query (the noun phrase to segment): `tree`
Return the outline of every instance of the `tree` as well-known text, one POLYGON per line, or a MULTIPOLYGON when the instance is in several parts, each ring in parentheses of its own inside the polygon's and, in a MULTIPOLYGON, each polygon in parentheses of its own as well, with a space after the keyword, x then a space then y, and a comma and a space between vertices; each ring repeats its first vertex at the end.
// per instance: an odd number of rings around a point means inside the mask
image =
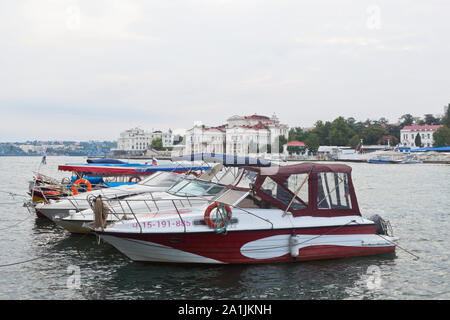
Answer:
POLYGON ((360 136, 359 138, 358 134, 356 134, 349 140, 348 144, 353 148, 356 148, 357 145, 360 144, 360 136))
POLYGON ((379 139, 377 143, 381 145, 388 145, 388 144, 392 146, 395 145, 397 145, 399 141, 395 136, 390 135, 386 135, 379 139))
POLYGON ((309 151, 313 153, 317 152, 318 149, 320 145, 320 140, 319 136, 315 133, 312 133, 306 138, 305 143, 305 144, 309 151))
POLYGON ((446 126, 443 126, 434 132, 433 136, 434 142, 433 146, 436 147, 443 147, 450 146, 450 128, 446 126))
POLYGON ((305 133, 301 127, 294 127, 289 130, 288 140, 291 141, 296 140, 300 141, 304 141, 305 137, 305 133))
MULTIPOLYGON (((330 145, 329 138, 329 133, 331 125, 332 124, 328 121, 324 123, 320 120, 316 122, 315 127, 312 131, 319 139, 319 145, 330 145)), ((306 140, 305 138, 305 142, 306 144, 306 140)))
POLYGON ((436 125, 440 124, 440 118, 437 118, 435 117, 431 114, 425 114, 424 117, 424 121, 426 125, 436 125))
POLYGON ((280 153, 284 152, 283 151, 283 145, 287 143, 288 142, 286 138, 284 137, 286 136, 281 135, 279 136, 278 136, 279 152, 280 153))
POLYGON ((362 129, 359 135, 363 140, 364 144, 375 144, 387 133, 386 129, 381 126, 377 125, 371 125, 367 127, 362 129))
POLYGON ((450 102, 448 106, 447 106, 445 110, 445 114, 441 121, 441 125, 442 124, 448 127, 449 129, 450 127, 450 102))
POLYGON ((418 132, 415 138, 415 143, 416 147, 421 147, 422 145, 422 143, 421 138, 419 133, 418 132))
POLYGON ((414 121, 414 117, 410 114, 404 114, 406 115, 402 115, 399 120, 401 121, 401 123, 402 127, 407 126, 408 126, 412 125, 414 121))
POLYGON ((329 141, 331 145, 341 146, 348 145, 349 140, 354 134, 354 132, 350 127, 343 117, 339 117, 336 119, 331 123, 329 132, 328 137, 328 141, 329 141))
POLYGON ((157 139, 153 139, 151 144, 153 149, 158 150, 162 150, 163 146, 162 145, 162 139, 160 138, 155 138, 157 139))

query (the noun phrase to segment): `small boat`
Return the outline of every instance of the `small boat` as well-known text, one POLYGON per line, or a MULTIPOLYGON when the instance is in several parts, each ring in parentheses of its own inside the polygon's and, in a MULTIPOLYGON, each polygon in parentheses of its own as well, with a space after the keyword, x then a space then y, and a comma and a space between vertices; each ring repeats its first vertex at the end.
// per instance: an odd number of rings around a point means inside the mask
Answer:
POLYGON ((402 163, 403 160, 401 159, 395 159, 392 157, 388 156, 384 156, 378 155, 367 160, 368 163, 372 163, 391 164, 398 164, 402 163))
MULTIPOLYGON (((186 176, 179 175, 179 179, 171 183, 169 188, 161 188, 137 194, 117 197, 112 201, 107 201, 111 213, 105 223, 111 223, 134 217, 135 215, 148 214, 149 211, 172 210, 178 209, 184 212, 190 211, 189 208, 203 205, 225 190, 227 185, 237 182, 245 183, 245 179, 241 181, 240 171, 242 166, 267 167, 272 163, 247 157, 240 157, 223 154, 208 154, 204 153, 172 158, 172 161, 203 161, 210 170, 205 171, 202 175, 186 176)), ((73 233, 87 233, 92 231, 89 227, 83 226, 94 221, 95 217, 93 204, 86 200, 76 213, 74 207, 66 203, 66 215, 53 218, 56 224, 73 233)), ((103 195, 102 195, 102 199, 109 200, 103 195)))
POLYGON ((161 191, 167 190, 169 188, 176 182, 182 178, 180 174, 167 172, 158 172, 136 183, 129 185, 125 185, 95 190, 65 197, 54 200, 50 200, 47 202, 41 202, 36 204, 35 207, 36 214, 41 217, 45 217, 53 221, 69 216, 69 214, 79 212, 91 208, 89 201, 90 198, 99 196, 100 195, 105 199, 119 199, 150 192, 161 191))
POLYGON ((416 155, 413 155, 409 154, 402 162, 402 163, 407 164, 419 164, 424 162, 420 160, 419 160, 416 155))
MULTIPOLYGON (((130 176, 123 181, 105 182, 106 177, 110 177, 115 178, 120 177, 124 174, 123 167, 117 167, 113 164, 109 166, 104 167, 105 163, 97 164, 91 166, 83 164, 79 165, 70 164, 59 166, 59 169, 69 171, 76 170, 78 177, 82 176, 81 181, 90 185, 88 179, 94 179, 100 181, 96 186, 105 184, 103 187, 78 191, 74 187, 78 180, 73 182, 71 194, 58 195, 45 201, 35 204, 35 208, 36 214, 40 217, 45 217, 51 220, 67 216, 72 211, 78 212, 90 208, 88 200, 89 197, 101 195, 106 199, 118 199, 148 192, 161 191, 166 190, 181 178, 180 173, 197 174, 211 168, 208 166, 204 166, 191 164, 187 165, 177 164, 126 166, 126 177, 130 176)), ((60 189, 65 190, 70 190, 71 183, 65 185, 61 184, 60 189)), ((40 184, 34 191, 40 187, 40 184)))
MULTIPOLYGON (((389 223, 377 215, 368 219, 362 218, 351 177, 351 167, 341 164, 325 164, 304 163, 277 167, 243 167, 237 183, 227 185, 223 191, 203 205, 181 211, 175 206, 161 210, 150 210, 145 214, 134 215, 132 219, 123 219, 107 225, 95 223, 91 228, 98 236, 134 261, 166 263, 239 264, 289 262, 373 255, 395 252, 397 238, 393 236, 389 223)), ((102 219, 103 213, 96 212, 96 219, 102 219)))

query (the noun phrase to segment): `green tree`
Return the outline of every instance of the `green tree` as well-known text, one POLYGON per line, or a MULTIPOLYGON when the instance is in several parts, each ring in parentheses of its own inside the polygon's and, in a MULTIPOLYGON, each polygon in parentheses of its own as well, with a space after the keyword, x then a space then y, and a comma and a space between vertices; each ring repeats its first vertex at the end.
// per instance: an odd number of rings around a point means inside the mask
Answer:
POLYGON ((387 125, 386 128, 387 134, 396 138, 397 141, 400 141, 400 136, 401 126, 391 125, 387 125))
POLYGON ((449 129, 450 127, 450 102, 449 105, 446 107, 446 111, 444 116, 441 121, 441 125, 442 124, 448 127, 449 129))
POLYGON ((286 136, 281 135, 279 136, 278 137, 279 149, 279 153, 282 153, 283 151, 283 145, 287 143, 288 142, 286 138, 284 137, 286 136))
POLYGON ((360 144, 360 136, 359 138, 358 134, 356 134, 349 140, 348 144, 353 148, 356 148, 357 145, 360 144))
POLYGON ((433 146, 436 147, 443 147, 450 146, 450 128, 446 126, 443 126, 434 132, 433 136, 434 142, 433 146))
POLYGON ((391 146, 396 145, 398 144, 399 140, 395 136, 389 135, 385 135, 379 139, 377 143, 381 145, 386 145, 390 144, 391 146))
POLYGON ((354 134, 354 132, 343 117, 338 117, 331 123, 329 132, 328 136, 328 140, 331 145, 341 146, 348 145, 350 139, 354 134))
POLYGON ((305 133, 301 127, 294 127, 289 130, 288 141, 298 140, 299 141, 304 141, 305 137, 305 133))
POLYGON ((414 117, 410 114, 404 114, 406 115, 402 115, 399 120, 401 121, 401 123, 402 127, 407 126, 409 126, 413 124, 414 122, 414 117))
MULTIPOLYGON (((313 134, 314 132, 319 139, 319 145, 330 145, 329 138, 329 133, 331 125, 332 124, 328 121, 324 123, 322 123, 324 122, 320 120, 316 122, 315 127, 312 131, 313 134)), ((305 138, 305 142, 306 144, 306 140, 305 138)))
POLYGON ((424 117, 424 121, 426 125, 436 125, 440 124, 441 119, 439 117, 435 117, 431 114, 425 114, 424 117))
POLYGON ((362 139, 364 144, 376 144, 380 139, 380 138, 384 136, 387 132, 385 128, 379 125, 370 125, 370 126, 363 128, 359 134, 362 139))
POLYGON ((153 149, 157 150, 161 150, 163 149, 162 140, 161 138, 155 138, 157 139, 153 139, 151 144, 153 149))
POLYGON ((305 144, 309 151, 314 153, 317 152, 318 149, 320 145, 320 140, 319 136, 315 133, 310 133, 312 134, 309 134, 305 141, 305 144))
POLYGON ((419 133, 418 132, 415 138, 415 143, 416 147, 421 147, 422 145, 422 143, 421 138, 419 133))

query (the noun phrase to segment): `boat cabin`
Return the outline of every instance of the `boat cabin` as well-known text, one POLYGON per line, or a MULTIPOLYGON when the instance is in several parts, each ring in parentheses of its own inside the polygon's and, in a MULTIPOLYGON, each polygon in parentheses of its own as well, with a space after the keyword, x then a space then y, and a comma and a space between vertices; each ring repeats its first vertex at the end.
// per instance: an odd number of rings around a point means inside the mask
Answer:
POLYGON ((351 167, 343 164, 327 164, 304 163, 286 166, 260 167, 246 167, 242 175, 244 183, 238 183, 233 186, 229 186, 230 192, 215 200, 245 208, 262 208, 266 209, 277 208, 290 213, 294 216, 316 216, 321 217, 338 216, 361 215, 359 209, 351 177, 351 167), (239 201, 229 201, 232 199, 237 200, 240 196, 239 201), (250 184, 251 188, 244 188, 250 184))

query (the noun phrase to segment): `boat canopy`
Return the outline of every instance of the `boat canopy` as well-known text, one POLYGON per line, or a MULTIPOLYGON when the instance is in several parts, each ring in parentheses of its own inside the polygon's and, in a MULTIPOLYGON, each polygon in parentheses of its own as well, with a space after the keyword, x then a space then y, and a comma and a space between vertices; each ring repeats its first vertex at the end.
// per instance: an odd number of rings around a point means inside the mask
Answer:
POLYGON ((65 171, 78 172, 84 175, 106 176, 129 175, 133 176, 142 175, 149 175, 159 171, 182 173, 188 171, 202 171, 210 169, 210 166, 193 166, 177 164, 146 165, 142 164, 91 164, 67 164, 58 166, 58 170, 65 171))
POLYGON ((252 189, 253 193, 264 202, 263 207, 276 207, 293 214, 293 216, 318 216, 323 217, 357 215, 361 215, 359 209, 351 177, 351 167, 343 164, 328 164, 302 163, 298 164, 277 167, 261 168, 247 167, 248 170, 257 171, 258 175, 252 189))
POLYGON ((196 154, 191 154, 182 156, 172 157, 172 161, 197 161, 202 160, 206 162, 221 163, 225 166, 232 167, 252 166, 253 167, 269 167, 275 165, 270 162, 266 160, 245 156, 245 157, 233 155, 226 154, 206 153, 200 153, 196 154))

